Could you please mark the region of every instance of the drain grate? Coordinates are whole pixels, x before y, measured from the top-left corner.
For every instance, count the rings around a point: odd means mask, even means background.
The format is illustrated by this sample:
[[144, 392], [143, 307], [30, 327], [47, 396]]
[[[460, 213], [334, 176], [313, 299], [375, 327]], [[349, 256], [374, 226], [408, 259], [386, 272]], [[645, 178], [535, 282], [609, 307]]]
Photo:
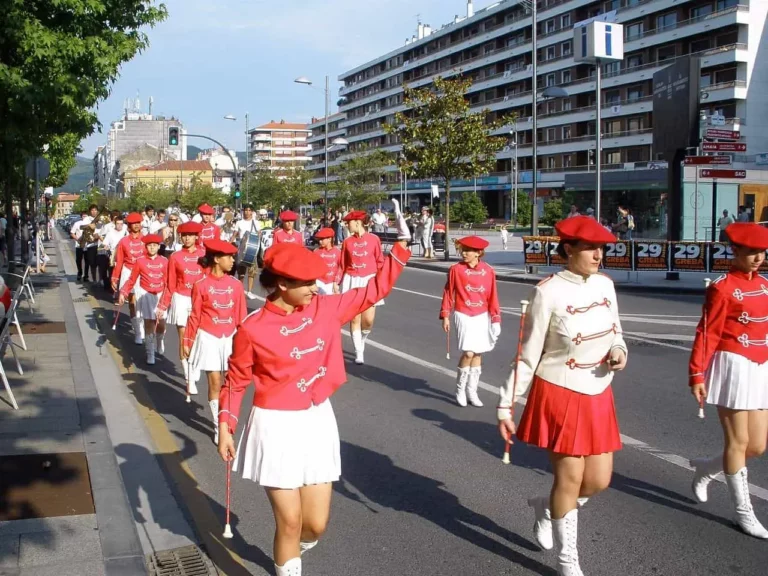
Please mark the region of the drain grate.
[[218, 573], [210, 561], [197, 546], [192, 545], [171, 550], [162, 551], [149, 555], [147, 561], [150, 576], [214, 576]]
[[86, 303], [90, 302], [90, 299], [87, 297], [79, 297], [73, 299], [73, 303]]

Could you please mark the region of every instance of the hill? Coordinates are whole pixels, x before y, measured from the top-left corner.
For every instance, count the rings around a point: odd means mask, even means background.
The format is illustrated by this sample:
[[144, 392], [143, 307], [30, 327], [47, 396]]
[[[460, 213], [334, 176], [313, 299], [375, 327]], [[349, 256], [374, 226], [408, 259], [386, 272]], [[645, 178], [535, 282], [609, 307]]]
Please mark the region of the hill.
[[64, 186], [54, 189], [54, 193], [65, 191], [71, 193], [79, 193], [80, 190], [87, 190], [89, 181], [93, 180], [93, 160], [77, 156], [76, 161], [76, 165], [70, 170], [68, 179]]

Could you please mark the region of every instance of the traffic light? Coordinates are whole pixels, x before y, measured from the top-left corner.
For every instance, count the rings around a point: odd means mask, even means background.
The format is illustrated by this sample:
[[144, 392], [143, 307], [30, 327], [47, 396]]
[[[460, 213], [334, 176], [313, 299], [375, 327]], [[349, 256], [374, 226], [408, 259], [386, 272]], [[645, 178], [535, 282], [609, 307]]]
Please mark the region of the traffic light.
[[235, 199], [239, 199], [241, 197], [240, 184], [238, 183], [236, 184], [235, 185], [235, 190], [234, 195]]
[[170, 146], [177, 146], [179, 143], [179, 127], [170, 127], [168, 133], [168, 141]]

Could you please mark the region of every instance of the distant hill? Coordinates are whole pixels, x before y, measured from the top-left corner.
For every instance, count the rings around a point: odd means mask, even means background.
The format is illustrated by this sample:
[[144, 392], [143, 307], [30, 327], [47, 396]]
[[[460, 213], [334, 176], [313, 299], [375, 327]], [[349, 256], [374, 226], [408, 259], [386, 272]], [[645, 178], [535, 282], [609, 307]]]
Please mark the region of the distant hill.
[[93, 163], [92, 159], [85, 158], [77, 156], [76, 161], [76, 165], [70, 170], [68, 179], [64, 186], [54, 189], [54, 193], [65, 191], [71, 193], [79, 193], [80, 190], [87, 190], [89, 181], [93, 180]]

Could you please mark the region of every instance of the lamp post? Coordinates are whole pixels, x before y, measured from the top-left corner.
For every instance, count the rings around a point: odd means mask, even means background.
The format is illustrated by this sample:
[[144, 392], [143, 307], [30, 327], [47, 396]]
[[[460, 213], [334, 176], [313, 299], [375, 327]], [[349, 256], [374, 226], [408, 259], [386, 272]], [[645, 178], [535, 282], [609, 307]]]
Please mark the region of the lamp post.
[[514, 151], [514, 155], [511, 160], [510, 181], [510, 216], [514, 221], [514, 227], [517, 228], [517, 192], [518, 156], [517, 127], [516, 118], [513, 122], [513, 127], [510, 131], [510, 144]]

